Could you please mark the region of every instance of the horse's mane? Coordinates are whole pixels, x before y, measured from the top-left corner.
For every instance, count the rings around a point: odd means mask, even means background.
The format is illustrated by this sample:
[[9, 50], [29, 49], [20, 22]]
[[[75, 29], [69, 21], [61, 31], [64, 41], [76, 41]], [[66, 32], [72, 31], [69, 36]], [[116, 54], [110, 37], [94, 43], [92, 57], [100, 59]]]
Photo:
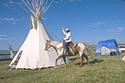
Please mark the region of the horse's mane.
[[52, 44], [56, 44], [55, 45], [59, 43], [56, 41], [52, 41]]
[[63, 42], [52, 41], [52, 44], [58, 48], [62, 47], [63, 46]]

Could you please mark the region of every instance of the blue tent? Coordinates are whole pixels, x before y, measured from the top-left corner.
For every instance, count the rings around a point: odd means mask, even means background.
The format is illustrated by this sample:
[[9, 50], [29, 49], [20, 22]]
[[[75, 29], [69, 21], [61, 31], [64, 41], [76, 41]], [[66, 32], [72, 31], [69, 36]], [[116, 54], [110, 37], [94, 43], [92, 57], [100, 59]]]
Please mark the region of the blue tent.
[[110, 39], [108, 40], [104, 40], [99, 42], [96, 47], [96, 55], [102, 55], [101, 51], [100, 51], [102, 47], [104, 47], [108, 49], [109, 49], [110, 53], [111, 55], [111, 53], [115, 53], [115, 55], [119, 54], [118, 44], [117, 43], [115, 39]]

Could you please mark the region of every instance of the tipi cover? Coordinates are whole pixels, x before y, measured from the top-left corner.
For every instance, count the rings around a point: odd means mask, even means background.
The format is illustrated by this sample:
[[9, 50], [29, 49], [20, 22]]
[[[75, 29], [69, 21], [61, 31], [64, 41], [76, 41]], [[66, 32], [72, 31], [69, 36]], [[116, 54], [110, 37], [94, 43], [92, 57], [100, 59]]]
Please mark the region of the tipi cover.
[[[30, 2], [30, 0], [25, 1], [23, 0], [24, 3], [31, 13], [31, 19], [30, 17], [31, 23], [31, 27], [27, 37], [26, 38], [24, 42], [19, 50], [12, 61], [9, 66], [11, 67], [15, 67], [17, 70], [18, 68], [33, 69], [47, 67], [55, 66], [55, 61], [57, 56], [56, 51], [52, 48], [49, 49], [49, 51], [45, 51], [45, 46], [46, 40], [49, 40], [50, 39], [46, 31], [44, 25], [43, 27], [42, 23], [40, 19], [42, 13], [43, 15], [45, 12], [52, 3], [52, 0], [48, 6], [46, 4], [44, 7], [44, 3], [48, 3], [46, 1], [42, 0], [31, 0]], [[59, 63], [57, 64], [63, 64], [63, 62], [62, 61], [58, 61]], [[45, 9], [43, 13], [43, 10], [41, 13], [42, 8]], [[28, 1], [28, 3], [26, 2]]]

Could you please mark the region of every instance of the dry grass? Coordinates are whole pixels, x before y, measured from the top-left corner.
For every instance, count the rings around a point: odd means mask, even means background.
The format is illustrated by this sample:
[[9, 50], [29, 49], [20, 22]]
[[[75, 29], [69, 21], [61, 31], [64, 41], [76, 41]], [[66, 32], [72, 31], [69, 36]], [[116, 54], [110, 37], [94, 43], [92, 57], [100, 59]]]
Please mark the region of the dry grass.
[[119, 56], [108, 56], [94, 57], [96, 58], [96, 62], [94, 63], [86, 64], [82, 67], [80, 67], [78, 63], [79, 59], [78, 58], [74, 58], [72, 62], [66, 67], [65, 66], [65, 65], [58, 66], [58, 68], [57, 69], [53, 68], [44, 69], [40, 70], [15, 70], [9, 71], [6, 69], [10, 61], [1, 61], [0, 64], [0, 83], [125, 83], [125, 62], [123, 62], [122, 63], [121, 58], [124, 54], [123, 54]]

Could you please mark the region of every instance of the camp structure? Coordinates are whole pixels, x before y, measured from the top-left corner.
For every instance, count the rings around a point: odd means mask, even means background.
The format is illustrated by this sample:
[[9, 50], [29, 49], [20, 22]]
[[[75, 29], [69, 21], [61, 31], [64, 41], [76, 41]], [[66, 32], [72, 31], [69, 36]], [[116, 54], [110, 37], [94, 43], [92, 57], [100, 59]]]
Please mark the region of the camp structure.
[[10, 48], [7, 50], [0, 50], [0, 60], [8, 60], [13, 59], [13, 58], [16, 53], [17, 52], [13, 50], [12, 47], [8, 47]]
[[[11, 67], [17, 69], [37, 69], [42, 68], [51, 67], [55, 66], [55, 62], [57, 55], [56, 51], [52, 48], [51, 48], [47, 51], [45, 50], [45, 46], [46, 40], [49, 40], [50, 38], [42, 23], [42, 19], [41, 18], [45, 13], [48, 9], [54, 0], [48, 1], [50, 0], [21, 0], [26, 7], [30, 14], [31, 25], [30, 26], [30, 30], [27, 37], [26, 38], [24, 42], [13, 59], [11, 63], [10, 62], [9, 67]], [[63, 64], [62, 60], [61, 60], [57, 63], [59, 64]]]
[[105, 40], [99, 41], [99, 42], [96, 46], [96, 54], [97, 56], [104, 55], [118, 55], [119, 54], [119, 50], [118, 45], [115, 39], [108, 39], [110, 40]]
[[119, 47], [120, 53], [125, 53], [125, 44], [119, 44]]

